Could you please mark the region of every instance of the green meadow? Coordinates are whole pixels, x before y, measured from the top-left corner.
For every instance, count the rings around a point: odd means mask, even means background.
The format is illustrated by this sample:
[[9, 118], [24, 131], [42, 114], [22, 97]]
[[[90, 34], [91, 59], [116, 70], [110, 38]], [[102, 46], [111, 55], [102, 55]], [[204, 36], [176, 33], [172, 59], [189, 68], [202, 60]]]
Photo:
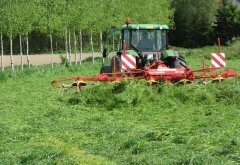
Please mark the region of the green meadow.
[[[11, 71], [6, 70], [0, 74], [0, 164], [240, 164], [240, 78], [231, 78], [219, 83], [210, 83], [206, 85], [199, 84], [191, 85], [174, 85], [167, 83], [155, 86], [149, 87], [145, 81], [133, 81], [118, 83], [99, 83], [78, 93], [72, 89], [61, 97], [59, 89], [52, 88], [51, 80], [82, 75], [87, 76], [97, 75], [102, 62], [98, 58], [93, 66], [90, 60], [84, 61], [81, 66], [66, 67], [62, 65], [55, 65], [53, 71], [49, 65], [28, 69]], [[189, 63], [192, 68], [196, 69], [202, 66], [201, 60], [204, 53], [206, 65], [210, 65], [209, 53], [215, 51], [216, 46], [202, 49], [186, 50], [178, 48]], [[224, 50], [228, 58], [227, 66], [239, 72], [240, 61], [239, 56], [232, 54], [226, 46]]]

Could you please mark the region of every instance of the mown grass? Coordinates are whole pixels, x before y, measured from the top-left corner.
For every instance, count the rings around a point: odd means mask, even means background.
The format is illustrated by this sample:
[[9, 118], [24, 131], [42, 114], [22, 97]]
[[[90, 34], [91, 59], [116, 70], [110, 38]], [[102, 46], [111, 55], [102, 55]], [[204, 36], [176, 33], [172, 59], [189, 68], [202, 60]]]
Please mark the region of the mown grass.
[[[70, 91], [61, 98], [60, 91], [51, 87], [50, 82], [55, 79], [81, 75], [94, 75], [99, 73], [100, 60], [97, 60], [94, 66], [88, 61], [84, 62], [81, 67], [65, 67], [58, 64], [53, 71], [49, 66], [38, 67], [24, 70], [7, 71], [0, 75], [0, 89], [1, 93], [0, 106], [0, 164], [240, 164], [240, 124], [239, 120], [240, 114], [240, 78], [229, 79], [217, 84], [209, 84], [205, 86], [174, 86], [170, 84], [164, 84], [150, 88], [145, 81], [135, 81], [112, 84], [108, 83], [100, 84], [84, 90], [78, 94], [74, 91]], [[187, 55], [186, 58], [194, 69], [201, 66], [201, 56]], [[229, 68], [238, 69], [240, 61], [236, 57], [228, 60]], [[206, 63], [210, 64], [208, 58]]]

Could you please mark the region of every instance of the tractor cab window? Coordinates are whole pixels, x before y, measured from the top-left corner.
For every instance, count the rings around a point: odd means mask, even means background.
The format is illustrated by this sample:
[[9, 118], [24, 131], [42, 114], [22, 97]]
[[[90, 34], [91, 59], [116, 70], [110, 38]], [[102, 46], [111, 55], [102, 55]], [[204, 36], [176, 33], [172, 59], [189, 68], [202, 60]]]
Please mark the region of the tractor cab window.
[[[167, 30], [163, 30], [161, 34], [161, 39], [162, 47], [166, 47], [167, 45], [167, 41], [168, 43], [167, 38]], [[159, 48], [159, 50], [160, 50], [160, 49]]]
[[162, 37], [161, 30], [132, 30], [132, 45], [138, 49], [138, 50], [143, 51], [159, 51], [161, 49], [162, 45]]
[[129, 48], [130, 48], [130, 31], [128, 30], [124, 30], [123, 33], [123, 37], [126, 43], [126, 47]]

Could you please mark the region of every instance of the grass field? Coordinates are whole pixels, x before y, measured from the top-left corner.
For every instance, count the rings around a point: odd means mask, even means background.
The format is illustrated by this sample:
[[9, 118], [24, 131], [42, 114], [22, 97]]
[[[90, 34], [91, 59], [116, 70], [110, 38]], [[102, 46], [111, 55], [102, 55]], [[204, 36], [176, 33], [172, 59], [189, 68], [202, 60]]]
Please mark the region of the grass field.
[[[101, 64], [98, 59], [93, 67], [90, 61], [84, 62], [81, 67], [71, 67], [67, 68], [58, 64], [53, 71], [47, 66], [38, 67], [23, 71], [17, 70], [13, 72], [7, 71], [0, 75], [0, 164], [240, 164], [240, 78], [226, 80], [218, 84], [209, 84], [205, 86], [176, 86], [165, 84], [152, 88], [148, 87], [144, 81], [128, 82], [117, 84], [98, 84], [94, 87], [84, 90], [79, 94], [74, 91], [70, 91], [60, 98], [60, 91], [51, 87], [50, 82], [55, 79], [81, 75], [98, 75]], [[201, 66], [201, 55], [190, 55], [193, 50], [188, 50], [183, 54], [194, 69]], [[239, 71], [240, 61], [239, 56], [230, 56], [227, 66]], [[205, 56], [209, 50], [214, 48], [207, 48]], [[210, 66], [209, 58], [207, 62]]]

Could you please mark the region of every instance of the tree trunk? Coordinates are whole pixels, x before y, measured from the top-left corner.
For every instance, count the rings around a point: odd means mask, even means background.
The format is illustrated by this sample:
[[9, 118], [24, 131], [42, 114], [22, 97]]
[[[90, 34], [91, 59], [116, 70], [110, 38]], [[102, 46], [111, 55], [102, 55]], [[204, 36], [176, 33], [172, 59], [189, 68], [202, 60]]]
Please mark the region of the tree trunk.
[[55, 44], [55, 51], [58, 51], [58, 41], [56, 41]]
[[[101, 51], [100, 49], [101, 53], [103, 53], [103, 36], [101, 31], [100, 34], [100, 47]], [[102, 64], [106, 63], [105, 62], [105, 60], [102, 56]]]
[[66, 56], [66, 64], [70, 63], [69, 62], [69, 58], [68, 47], [68, 37], [67, 36], [68, 32], [66, 28], [65, 35], [65, 42]]
[[94, 65], [94, 51], [93, 38], [93, 33], [91, 28], [91, 39], [90, 37], [91, 42], [92, 54], [92, 62]]
[[26, 38], [26, 42], [27, 46], [26, 44], [27, 48], [27, 52], [26, 55], [27, 53], [27, 58], [28, 68], [30, 68], [30, 64], [29, 51], [29, 41], [28, 34], [27, 34]]
[[75, 58], [75, 65], [77, 65], [77, 43], [76, 39], [75, 28], [74, 29], [74, 44]]
[[79, 34], [80, 48], [80, 66], [82, 62], [82, 40], [83, 42], [82, 37], [82, 30], [80, 28]]
[[20, 49], [21, 63], [21, 68], [23, 71], [23, 58], [22, 45], [22, 35], [20, 33], [19, 36]]
[[70, 67], [72, 62], [71, 59], [71, 31], [69, 29], [68, 43], [69, 41], [68, 45], [69, 43], [69, 61]]
[[10, 35], [10, 51], [11, 65], [11, 69], [14, 70], [13, 59], [13, 52], [12, 45], [13, 47], [12, 36], [12, 32]]
[[114, 42], [115, 38], [114, 33], [114, 29], [113, 32], [113, 52], [115, 48], [115, 43]]
[[120, 49], [121, 43], [121, 35], [120, 34], [119, 39], [118, 43], [119, 41], [118, 46], [118, 50], [117, 51], [121, 50]]
[[101, 31], [100, 33], [100, 44], [101, 54], [103, 51], [103, 35]]
[[3, 39], [2, 30], [1, 33], [1, 69], [2, 73], [4, 70], [3, 57]]
[[52, 36], [52, 32], [50, 32], [50, 40], [51, 54], [51, 66], [53, 70], [53, 45]]

